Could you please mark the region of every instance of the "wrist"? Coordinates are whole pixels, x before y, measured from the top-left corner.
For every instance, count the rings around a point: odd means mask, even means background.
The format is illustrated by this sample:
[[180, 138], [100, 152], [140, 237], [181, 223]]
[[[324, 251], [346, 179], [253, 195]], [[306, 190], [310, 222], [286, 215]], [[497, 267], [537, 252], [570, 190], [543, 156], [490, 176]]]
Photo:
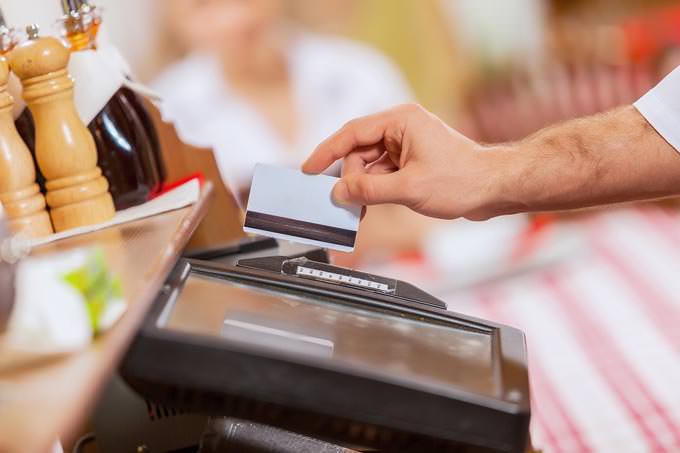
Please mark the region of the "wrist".
[[476, 220], [481, 220], [501, 215], [512, 214], [530, 210], [530, 206], [523, 194], [522, 185], [526, 177], [526, 171], [521, 167], [525, 161], [521, 157], [522, 151], [519, 143], [485, 146], [480, 145], [479, 156], [481, 171], [480, 181], [483, 186], [480, 190], [481, 197], [478, 201], [479, 209], [468, 218]]

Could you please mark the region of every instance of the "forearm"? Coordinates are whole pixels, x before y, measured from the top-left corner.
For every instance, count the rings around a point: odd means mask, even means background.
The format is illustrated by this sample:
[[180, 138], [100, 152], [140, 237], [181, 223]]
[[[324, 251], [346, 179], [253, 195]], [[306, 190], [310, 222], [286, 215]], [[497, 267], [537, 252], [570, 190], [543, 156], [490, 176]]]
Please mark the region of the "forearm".
[[488, 161], [492, 169], [491, 178], [493, 187], [488, 209], [495, 215], [518, 212], [569, 209], [620, 202], [656, 198], [680, 194], [680, 154], [666, 142], [631, 105], [607, 113], [588, 118], [574, 120], [543, 130], [520, 142], [487, 149]]

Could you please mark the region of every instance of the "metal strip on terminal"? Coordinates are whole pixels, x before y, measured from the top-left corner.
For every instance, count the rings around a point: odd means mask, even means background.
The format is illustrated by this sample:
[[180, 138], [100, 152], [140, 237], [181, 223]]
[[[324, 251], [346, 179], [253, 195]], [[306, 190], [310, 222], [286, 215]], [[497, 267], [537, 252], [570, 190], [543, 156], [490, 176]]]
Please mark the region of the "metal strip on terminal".
[[389, 286], [385, 284], [355, 277], [314, 269], [302, 266], [298, 266], [296, 270], [296, 275], [301, 276], [311, 277], [319, 279], [341, 283], [350, 284], [356, 286], [377, 290], [385, 292], [389, 291]]

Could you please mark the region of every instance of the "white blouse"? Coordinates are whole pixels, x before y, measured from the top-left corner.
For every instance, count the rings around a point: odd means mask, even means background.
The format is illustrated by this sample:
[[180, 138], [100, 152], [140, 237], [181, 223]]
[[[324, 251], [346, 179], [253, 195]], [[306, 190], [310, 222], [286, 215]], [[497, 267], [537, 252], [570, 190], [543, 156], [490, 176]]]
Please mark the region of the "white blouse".
[[181, 138], [188, 143], [196, 146], [213, 148], [223, 180], [234, 190], [249, 186], [254, 166], [257, 162], [293, 166], [299, 165], [315, 146], [350, 119], [385, 109], [393, 105], [410, 101], [412, 97], [406, 83], [396, 68], [386, 57], [371, 49], [344, 39], [304, 33], [296, 36], [289, 51], [289, 64], [295, 102], [297, 106], [299, 130], [297, 142], [291, 147], [246, 100], [231, 90], [220, 69], [218, 61], [210, 55], [194, 54], [168, 68], [153, 84], [163, 99], [162, 109], [165, 119], [173, 121]]

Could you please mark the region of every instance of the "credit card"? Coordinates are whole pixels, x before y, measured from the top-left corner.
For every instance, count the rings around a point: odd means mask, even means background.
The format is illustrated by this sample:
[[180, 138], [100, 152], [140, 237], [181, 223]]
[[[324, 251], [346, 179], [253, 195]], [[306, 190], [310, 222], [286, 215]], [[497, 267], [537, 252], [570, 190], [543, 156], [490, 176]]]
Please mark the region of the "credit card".
[[341, 206], [334, 203], [331, 196], [332, 190], [338, 178], [325, 175], [307, 175], [296, 169], [259, 164], [255, 168], [248, 202], [244, 226], [245, 232], [347, 252], [353, 251], [360, 219], [361, 206]]

